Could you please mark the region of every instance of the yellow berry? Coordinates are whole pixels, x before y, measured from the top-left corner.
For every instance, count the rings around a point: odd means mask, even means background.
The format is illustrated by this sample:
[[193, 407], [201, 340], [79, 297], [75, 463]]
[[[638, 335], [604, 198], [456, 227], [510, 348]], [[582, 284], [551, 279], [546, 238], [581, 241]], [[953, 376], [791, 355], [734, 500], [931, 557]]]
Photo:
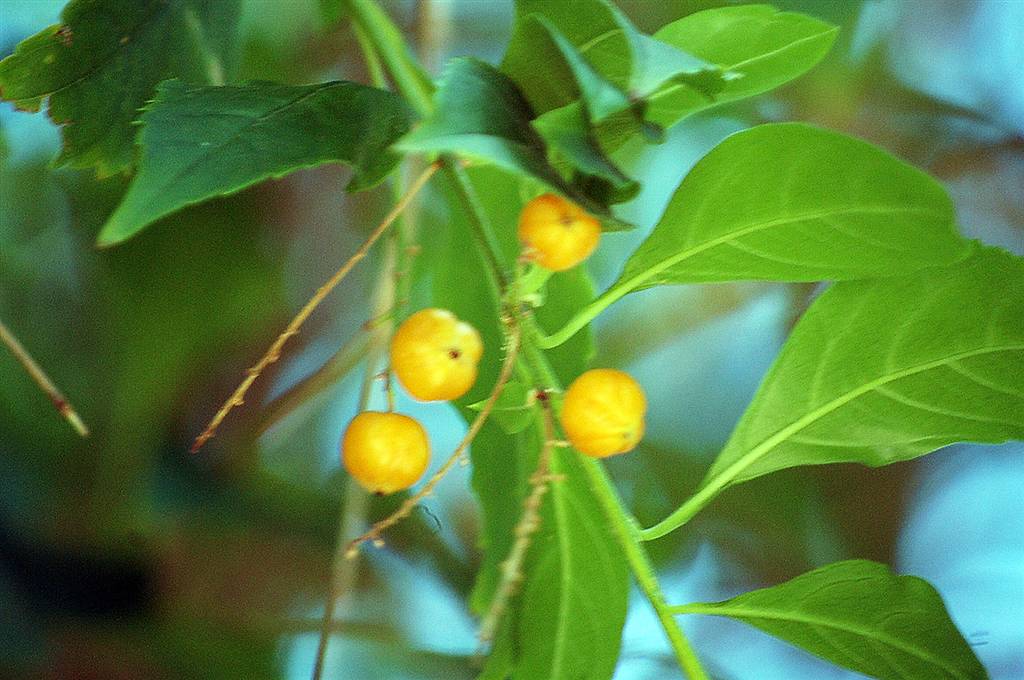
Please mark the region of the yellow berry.
[[477, 366], [482, 354], [483, 346], [479, 333], [470, 325], [457, 319], [453, 313], [443, 309], [430, 308], [416, 312], [405, 320], [397, 330], [391, 342], [390, 353], [391, 369], [410, 395], [422, 401], [451, 400], [461, 397], [473, 386], [477, 376]]
[[555, 194], [542, 194], [525, 205], [519, 217], [518, 238], [524, 249], [526, 256], [550, 271], [562, 271], [577, 265], [591, 255], [600, 241], [601, 231], [599, 221], [571, 202]]
[[630, 451], [637, 445], [643, 436], [646, 401], [643, 390], [633, 378], [624, 372], [612, 369], [592, 369], [579, 376], [570, 386], [564, 396], [561, 414], [561, 422], [566, 435], [573, 446], [582, 453], [592, 457], [601, 458]]
[[399, 414], [370, 411], [365, 411], [356, 416], [345, 431], [341, 446], [342, 461], [346, 470], [361, 486], [374, 493], [391, 493], [408, 488], [418, 481], [426, 469], [429, 461], [429, 442], [423, 427], [413, 418]]

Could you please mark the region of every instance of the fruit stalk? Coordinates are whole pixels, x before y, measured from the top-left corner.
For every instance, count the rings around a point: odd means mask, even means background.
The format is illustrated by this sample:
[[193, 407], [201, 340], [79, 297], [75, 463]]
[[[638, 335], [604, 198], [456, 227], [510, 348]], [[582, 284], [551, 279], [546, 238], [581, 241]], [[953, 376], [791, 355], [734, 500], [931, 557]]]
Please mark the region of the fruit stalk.
[[384, 519], [373, 524], [370, 529], [349, 543], [345, 551], [345, 558], [354, 559], [358, 554], [360, 546], [367, 541], [377, 541], [383, 532], [410, 515], [413, 510], [421, 501], [432, 493], [434, 488], [462, 456], [482, 428], [497, 402], [515, 367], [516, 358], [519, 350], [521, 334], [517, 323], [511, 319], [507, 333], [506, 355], [496, 383], [483, 407], [454, 451], [444, 463], [417, 493], [407, 498], [396, 511]]

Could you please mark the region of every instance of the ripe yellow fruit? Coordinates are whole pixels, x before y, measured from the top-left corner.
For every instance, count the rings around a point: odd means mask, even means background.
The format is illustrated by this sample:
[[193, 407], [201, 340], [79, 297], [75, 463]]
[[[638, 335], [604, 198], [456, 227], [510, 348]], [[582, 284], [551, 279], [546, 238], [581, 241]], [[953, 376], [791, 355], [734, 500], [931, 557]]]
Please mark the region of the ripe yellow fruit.
[[477, 378], [477, 366], [483, 351], [483, 345], [479, 333], [469, 324], [458, 320], [452, 312], [443, 309], [429, 308], [414, 313], [399, 326], [391, 342], [390, 353], [391, 369], [410, 395], [422, 401], [451, 400], [459, 398], [471, 388]]
[[563, 271], [575, 266], [590, 256], [597, 246], [601, 235], [600, 222], [572, 202], [553, 194], [543, 194], [527, 203], [520, 214], [517, 234], [527, 256], [541, 266], [552, 271]]
[[366, 411], [357, 415], [348, 426], [342, 438], [341, 451], [343, 465], [350, 475], [370, 492], [387, 494], [408, 488], [417, 482], [426, 470], [429, 460], [429, 442], [423, 427], [414, 418], [394, 413]]
[[592, 369], [579, 376], [565, 393], [561, 414], [561, 422], [566, 435], [574, 448], [591, 457], [600, 458], [631, 451], [643, 437], [646, 400], [643, 390], [633, 378], [624, 372], [612, 369]]

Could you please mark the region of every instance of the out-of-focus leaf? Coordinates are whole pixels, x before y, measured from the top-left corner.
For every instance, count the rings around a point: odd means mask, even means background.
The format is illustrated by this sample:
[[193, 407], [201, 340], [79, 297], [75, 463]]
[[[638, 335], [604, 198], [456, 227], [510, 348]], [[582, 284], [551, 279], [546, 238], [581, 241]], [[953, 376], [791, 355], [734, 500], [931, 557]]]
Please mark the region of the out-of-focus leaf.
[[649, 98], [648, 115], [651, 120], [666, 127], [695, 112], [712, 105], [736, 100], [764, 93], [803, 74], [820, 61], [830, 49], [838, 33], [838, 27], [805, 15], [791, 12], [781, 12], [768, 5], [748, 5], [710, 9], [695, 13], [664, 26], [654, 34], [655, 38], [717, 65], [733, 74], [711, 100], [685, 83], [672, 83], [661, 88]]
[[223, 83], [240, 4], [238, 0], [74, 0], [62, 11], [62, 24], [47, 28], [19, 44], [14, 54], [0, 62], [0, 94], [20, 108], [35, 111], [49, 98], [49, 116], [62, 127], [64, 146], [56, 162], [74, 167], [95, 167], [101, 176], [128, 170], [133, 165], [135, 129], [132, 125], [141, 106], [151, 97], [158, 81], [176, 76], [195, 82]]
[[[569, 40], [542, 14], [531, 14], [517, 21], [513, 38], [503, 64], [503, 70], [513, 77], [536, 113], [543, 113], [581, 99], [591, 120], [597, 122], [614, 113], [632, 105], [623, 91], [597, 72]], [[551, 72], [538, 76], [538, 68]], [[532, 77], [525, 77], [527, 71], [532, 71]]]
[[495, 165], [515, 174], [536, 180], [574, 200], [590, 212], [602, 218], [605, 228], [620, 228], [624, 226], [609, 215], [607, 208], [591, 198], [562, 178], [546, 159], [543, 141], [530, 125], [532, 112], [512, 80], [485, 62], [470, 58], [458, 58], [449, 63], [436, 95], [436, 112], [396, 144], [401, 151], [419, 153], [449, 153]]
[[[720, 67], [639, 32], [614, 5], [604, 0], [583, 0], [575, 2], [547, 2], [543, 0], [518, 0], [513, 34], [501, 67], [520, 87], [537, 114], [566, 105], [576, 98], [577, 89], [573, 79], [581, 72], [570, 63], [578, 59], [632, 99], [643, 99], [667, 81], [678, 79], [691, 82], [695, 87], [719, 88], [722, 75]], [[538, 39], [536, 22], [540, 16], [552, 39], [548, 41]], [[611, 111], [593, 118], [600, 121]], [[573, 49], [570, 57], [564, 42]]]
[[580, 180], [588, 183], [588, 193], [608, 203], [619, 203], [633, 198], [640, 189], [639, 183], [625, 175], [605, 154], [594, 135], [580, 105], [571, 105], [549, 111], [533, 121], [533, 126], [548, 145], [549, 153], [553, 156], [552, 162], [557, 165], [561, 160], [586, 178]]
[[961, 260], [970, 253], [970, 245], [955, 232], [953, 205], [941, 186], [929, 176], [866, 142], [810, 126], [790, 123], [761, 125], [732, 135], [699, 161], [679, 186], [654, 230], [628, 260], [621, 276], [605, 295], [617, 298], [630, 292], [661, 284], [753, 279], [794, 281], [839, 280], [894, 275]]
[[848, 462], [879, 466], [919, 456], [951, 443], [965, 441], [996, 443], [1024, 437], [1024, 260], [995, 249], [984, 249], [970, 259], [949, 267], [933, 268], [905, 277], [837, 284], [819, 298], [803, 316], [705, 480], [703, 487], [719, 488], [792, 466]]
[[746, 593], [725, 602], [690, 604], [676, 608], [677, 612], [724, 616], [742, 621], [809, 651], [832, 662], [876, 678], [900, 680], [982, 680], [988, 676], [969, 646], [952, 622], [940, 596], [930, 584], [917, 577], [895, 575], [884, 565], [864, 560], [850, 560], [829, 565], [807, 573], [780, 585]]
[[152, 222], [187, 205], [235, 192], [269, 177], [280, 177], [298, 169], [330, 162], [345, 162], [356, 170], [348, 190], [361, 190], [375, 185], [393, 169], [399, 158], [387, 148], [408, 130], [413, 116], [400, 97], [392, 93], [350, 82], [331, 82], [306, 86], [292, 86], [263, 83], [222, 87], [193, 87], [172, 79], [160, 84], [157, 95], [142, 114], [140, 169], [119, 206], [101, 230], [98, 242], [106, 247], [127, 239]]

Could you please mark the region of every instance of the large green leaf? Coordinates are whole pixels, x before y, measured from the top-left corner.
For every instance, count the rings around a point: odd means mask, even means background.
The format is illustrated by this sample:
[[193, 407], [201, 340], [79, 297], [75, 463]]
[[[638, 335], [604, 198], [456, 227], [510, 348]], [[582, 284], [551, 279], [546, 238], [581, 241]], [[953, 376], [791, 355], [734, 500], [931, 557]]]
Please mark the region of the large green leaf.
[[128, 170], [134, 161], [133, 145], [136, 131], [132, 126], [140, 107], [151, 98], [157, 82], [175, 76], [195, 82], [222, 83], [239, 7], [239, 0], [74, 0], [63, 9], [62, 24], [52, 26], [18, 44], [14, 54], [0, 62], [0, 90], [3, 98], [26, 110], [38, 111], [44, 99], [49, 98], [49, 114], [62, 128], [64, 144], [58, 162], [77, 167], [96, 166], [101, 176]]
[[964, 441], [995, 443], [1024, 438], [1024, 260], [998, 250], [985, 248], [964, 262], [903, 277], [836, 284], [819, 298], [802, 317], [704, 482], [704, 487], [716, 489], [788, 467], [843, 462], [879, 466], [925, 454], [947, 444]]
[[154, 221], [185, 206], [217, 196], [233, 193], [264, 179], [284, 175], [300, 168], [331, 162], [344, 162], [354, 167], [355, 175], [348, 189], [364, 189], [377, 183], [394, 167], [398, 159], [387, 147], [409, 129], [412, 115], [399, 96], [392, 93], [350, 82], [331, 82], [307, 86], [289, 86], [266, 83], [221, 87], [194, 87], [172, 80], [160, 84], [156, 98], [143, 112], [140, 139], [141, 157], [139, 170], [123, 200], [102, 229], [98, 242], [105, 246], [121, 242]]
[[663, 284], [751, 279], [801, 281], [854, 279], [898, 274], [962, 259], [969, 253], [969, 245], [955, 233], [953, 204], [939, 184], [922, 172], [865, 142], [805, 124], [766, 124], [732, 135], [699, 161], [679, 186], [657, 226], [627, 262], [623, 274], [605, 295], [614, 299], [635, 290]]
[[629, 573], [620, 545], [612, 533], [603, 510], [593, 494], [578, 454], [573, 449], [559, 448], [553, 452], [551, 472], [558, 477], [551, 485], [542, 513], [542, 524], [531, 548], [518, 614], [519, 653], [514, 678], [572, 678], [582, 680], [606, 680], [612, 676], [618, 657], [627, 604]]
[[931, 585], [917, 577], [895, 575], [884, 565], [864, 560], [850, 560], [829, 565], [802, 575], [784, 584], [743, 594], [725, 602], [692, 604], [675, 608], [677, 612], [724, 616], [745, 622], [837, 664], [882, 680], [981, 680], [987, 677], [985, 670], [949, 617], [941, 598]]
[[544, 142], [531, 125], [532, 112], [516, 85], [510, 78], [485, 62], [470, 58], [457, 58], [449, 63], [436, 94], [436, 112], [397, 143], [397, 148], [405, 152], [422, 153], [450, 153], [496, 166], [519, 176], [535, 180], [567, 196], [595, 215], [601, 217], [606, 228], [621, 228], [625, 225], [612, 218], [605, 205], [583, 192], [581, 187], [568, 182], [547, 161]]
[[734, 75], [711, 100], [684, 84], [677, 83], [664, 86], [649, 98], [648, 117], [666, 127], [694, 112], [715, 104], [732, 101], [764, 93], [804, 73], [820, 61], [830, 49], [838, 33], [838, 27], [799, 13], [781, 12], [768, 5], [747, 5], [710, 9], [692, 14], [667, 25], [655, 33], [655, 38], [721, 67]]

